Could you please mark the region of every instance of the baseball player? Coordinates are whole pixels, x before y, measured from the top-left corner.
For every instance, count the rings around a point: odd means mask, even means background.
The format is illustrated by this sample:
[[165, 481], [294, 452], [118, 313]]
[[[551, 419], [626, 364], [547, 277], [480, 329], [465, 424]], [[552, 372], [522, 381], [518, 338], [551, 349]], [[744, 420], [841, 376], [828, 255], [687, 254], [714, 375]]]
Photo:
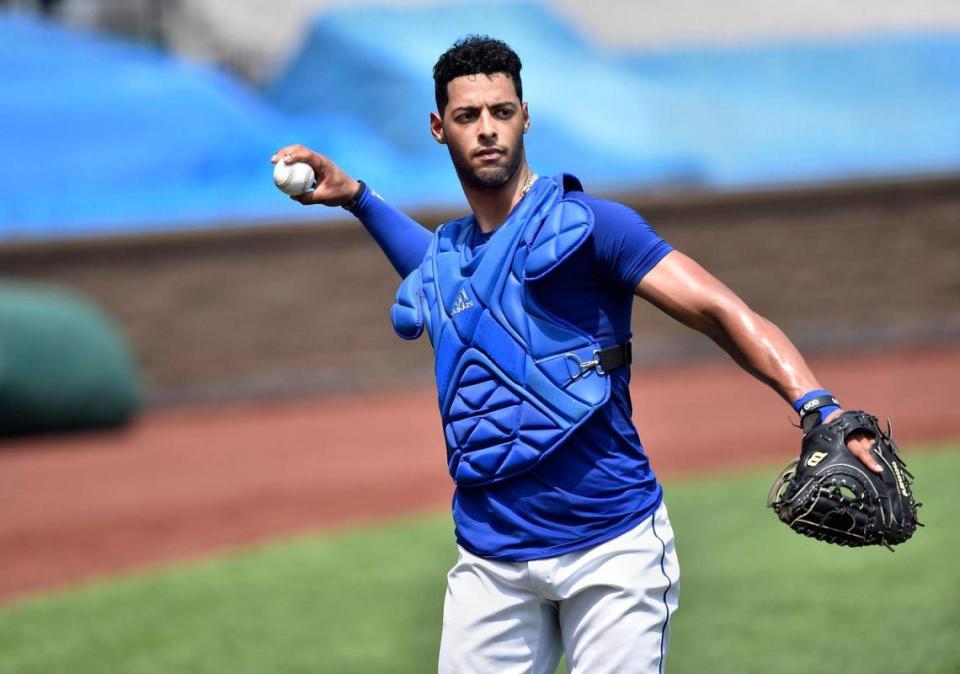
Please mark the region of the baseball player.
[[[456, 484], [452, 505], [459, 556], [448, 576], [438, 668], [441, 673], [553, 673], [563, 652], [574, 674], [663, 672], [671, 618], [677, 610], [680, 577], [671, 525], [659, 486], [631, 418], [629, 379], [632, 296], [642, 297], [681, 322], [709, 336], [739, 364], [804, 414], [804, 426], [823, 422], [840, 413], [839, 403], [822, 387], [789, 339], [694, 261], [663, 240], [640, 215], [624, 205], [588, 195], [574, 176], [539, 177], [528, 164], [523, 141], [532, 119], [522, 96], [521, 60], [504, 42], [474, 35], [455, 43], [434, 65], [437, 110], [430, 115], [431, 137], [447, 148], [472, 213], [429, 232], [323, 156], [298, 144], [280, 149], [271, 161], [308, 162], [317, 174], [316, 190], [295, 198], [302, 203], [344, 207], [357, 216], [404, 279], [391, 312], [394, 328], [401, 337], [416, 339], [426, 328], [435, 351], [438, 395], [450, 473]], [[882, 470], [869, 452], [873, 439], [861, 433], [848, 439], [848, 447], [872, 471]], [[730, 414], [745, 414], [736, 404], [729, 404]]]

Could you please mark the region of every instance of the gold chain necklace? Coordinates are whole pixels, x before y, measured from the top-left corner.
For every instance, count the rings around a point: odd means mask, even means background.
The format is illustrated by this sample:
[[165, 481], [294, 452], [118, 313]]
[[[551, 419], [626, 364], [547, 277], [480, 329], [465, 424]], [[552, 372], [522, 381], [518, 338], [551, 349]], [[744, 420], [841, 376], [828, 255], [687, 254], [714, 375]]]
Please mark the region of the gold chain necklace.
[[531, 173], [524, 185], [521, 191], [520, 196], [521, 200], [529, 192], [538, 176], [535, 173]]

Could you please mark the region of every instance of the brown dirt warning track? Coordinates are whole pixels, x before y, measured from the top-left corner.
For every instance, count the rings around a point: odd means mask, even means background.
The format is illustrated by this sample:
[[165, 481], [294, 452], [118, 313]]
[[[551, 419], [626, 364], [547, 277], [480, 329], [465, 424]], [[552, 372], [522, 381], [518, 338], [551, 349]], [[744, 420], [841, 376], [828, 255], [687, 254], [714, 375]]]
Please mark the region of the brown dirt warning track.
[[[279, 536], [446, 506], [453, 488], [446, 474], [434, 392], [420, 389], [263, 403], [155, 411], [127, 431], [21, 440], [0, 445], [0, 601], [109, 574], [262, 541]], [[791, 412], [776, 396], [727, 361], [634, 370], [634, 416], [653, 465], [661, 477], [710, 473], [765, 463], [785, 463], [797, 450], [797, 433], [790, 425]], [[903, 445], [960, 437], [954, 380], [960, 372], [960, 347], [940, 347], [811, 360], [815, 371], [847, 405], [896, 419], [896, 436]]]

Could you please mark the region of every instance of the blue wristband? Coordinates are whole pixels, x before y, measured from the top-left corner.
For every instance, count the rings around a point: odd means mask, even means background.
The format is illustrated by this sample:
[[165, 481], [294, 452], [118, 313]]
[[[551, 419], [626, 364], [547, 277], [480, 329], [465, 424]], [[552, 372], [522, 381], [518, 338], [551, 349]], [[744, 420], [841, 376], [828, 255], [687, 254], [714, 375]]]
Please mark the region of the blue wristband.
[[833, 396], [827, 389], [816, 389], [808, 392], [793, 403], [793, 407], [796, 412], [799, 413], [804, 404], [819, 396]]
[[799, 414], [804, 427], [807, 430], [820, 424], [827, 417], [834, 412], [841, 409], [838, 400], [828, 391], [824, 389], [817, 389], [809, 392], [793, 403], [793, 407]]

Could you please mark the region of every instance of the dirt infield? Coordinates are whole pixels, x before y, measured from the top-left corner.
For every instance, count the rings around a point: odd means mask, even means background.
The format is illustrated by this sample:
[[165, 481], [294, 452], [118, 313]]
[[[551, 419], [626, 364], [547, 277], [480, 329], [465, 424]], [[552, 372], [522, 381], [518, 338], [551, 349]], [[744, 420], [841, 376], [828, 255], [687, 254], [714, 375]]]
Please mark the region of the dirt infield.
[[[279, 536], [442, 507], [448, 503], [453, 489], [445, 470], [434, 393], [423, 388], [415, 390], [152, 412], [136, 426], [121, 433], [20, 440], [0, 447], [0, 600], [122, 571], [250, 544]], [[765, 462], [786, 462], [796, 450], [797, 433], [789, 426], [790, 412], [777, 398], [727, 361], [635, 370], [633, 396], [637, 426], [660, 477], [702, 474]], [[844, 402], [896, 419], [898, 440], [919, 443], [960, 436], [960, 417], [953, 411], [953, 378], [960, 370], [960, 346], [814, 359], [813, 368]]]

